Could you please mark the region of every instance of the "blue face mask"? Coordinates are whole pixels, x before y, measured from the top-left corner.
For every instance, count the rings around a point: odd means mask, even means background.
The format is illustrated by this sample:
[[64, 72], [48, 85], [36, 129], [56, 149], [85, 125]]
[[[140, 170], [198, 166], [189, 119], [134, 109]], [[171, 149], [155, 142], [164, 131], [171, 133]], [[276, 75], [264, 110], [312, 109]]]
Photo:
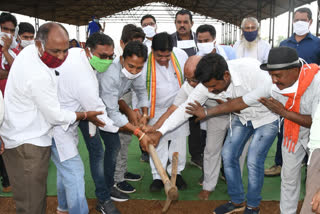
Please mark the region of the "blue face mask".
[[245, 38], [248, 42], [251, 42], [255, 40], [258, 34], [258, 30], [250, 32], [243, 31], [243, 34]]

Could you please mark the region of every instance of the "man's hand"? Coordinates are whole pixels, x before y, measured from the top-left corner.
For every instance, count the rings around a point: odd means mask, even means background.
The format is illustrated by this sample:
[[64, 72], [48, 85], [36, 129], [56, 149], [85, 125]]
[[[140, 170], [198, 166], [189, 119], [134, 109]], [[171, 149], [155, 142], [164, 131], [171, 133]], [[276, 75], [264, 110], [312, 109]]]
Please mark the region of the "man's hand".
[[159, 143], [159, 141], [162, 135], [161, 133], [157, 131], [158, 132], [149, 133], [147, 134], [141, 139], [140, 144], [143, 150], [148, 152], [149, 154], [149, 144], [152, 144], [156, 148]]
[[267, 98], [263, 97], [258, 100], [258, 101], [268, 108], [271, 111], [283, 117], [285, 117], [285, 115], [287, 111], [283, 105], [283, 104], [273, 98]]
[[186, 107], [186, 113], [196, 116], [198, 118], [194, 121], [196, 122], [200, 121], [206, 118], [207, 115], [206, 115], [204, 107], [201, 106], [199, 102], [195, 101], [195, 103], [188, 103], [188, 105], [190, 106]]
[[157, 130], [152, 126], [148, 125], [144, 125], [141, 129], [143, 132], [148, 133], [154, 132]]
[[318, 190], [316, 194], [313, 196], [311, 204], [312, 206], [312, 211], [318, 214], [320, 213], [320, 202], [319, 204], [320, 200], [320, 190]]
[[3, 48], [2, 46], [2, 51], [4, 52], [8, 51], [13, 40], [13, 37], [9, 37], [6, 35], [5, 34], [2, 38], [2, 40], [4, 43]]
[[132, 110], [127, 114], [129, 122], [135, 126], [139, 126], [139, 117], [138, 117], [140, 113], [138, 114], [134, 111]]
[[97, 116], [102, 114], [105, 112], [99, 111], [100, 112], [94, 111], [87, 111], [89, 112], [85, 112], [87, 113], [87, 117], [86, 119], [93, 123], [95, 125], [100, 127], [104, 127], [105, 125], [105, 123], [97, 118]]
[[148, 123], [149, 117], [147, 114], [144, 114], [139, 120], [139, 124], [143, 126], [144, 126]]

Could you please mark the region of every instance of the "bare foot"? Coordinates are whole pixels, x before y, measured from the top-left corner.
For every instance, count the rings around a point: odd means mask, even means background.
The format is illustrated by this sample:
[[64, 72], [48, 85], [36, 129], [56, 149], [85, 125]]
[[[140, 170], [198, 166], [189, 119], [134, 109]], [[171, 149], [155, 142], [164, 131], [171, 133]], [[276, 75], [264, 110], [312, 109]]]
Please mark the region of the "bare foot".
[[209, 196], [211, 192], [212, 191], [203, 190], [198, 194], [198, 198], [201, 200], [208, 200]]

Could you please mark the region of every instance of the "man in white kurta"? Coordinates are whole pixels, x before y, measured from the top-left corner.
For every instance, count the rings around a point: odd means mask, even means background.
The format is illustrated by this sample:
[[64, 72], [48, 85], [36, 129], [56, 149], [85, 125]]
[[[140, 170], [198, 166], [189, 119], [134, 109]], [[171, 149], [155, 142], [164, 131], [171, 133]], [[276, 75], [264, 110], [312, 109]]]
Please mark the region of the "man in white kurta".
[[[153, 39], [151, 56], [152, 54], [154, 56], [156, 83], [156, 97], [154, 105], [151, 100], [151, 106], [149, 110], [150, 119], [149, 121], [149, 125], [154, 125], [173, 103], [176, 95], [180, 89], [179, 78], [182, 78], [177, 73], [174, 67], [171, 56], [173, 52], [182, 70], [181, 75], [183, 71], [184, 65], [188, 57], [186, 53], [182, 50], [177, 48], [173, 48], [172, 41], [169, 34], [165, 33], [159, 33]], [[157, 152], [163, 166], [171, 175], [171, 166], [172, 154], [175, 152], [179, 152], [178, 172], [177, 183], [179, 189], [179, 183], [182, 179], [181, 172], [184, 169], [186, 161], [186, 140], [189, 133], [189, 127], [187, 123], [185, 123], [171, 132], [169, 132], [161, 138], [160, 142], [156, 149]], [[150, 191], [160, 191], [162, 187], [162, 182], [151, 158], [150, 159], [150, 164], [154, 181], [153, 182], [150, 187]], [[149, 55], [149, 59], [147, 63], [144, 67], [143, 76], [146, 81], [148, 81], [148, 68], [147, 64], [151, 59]], [[154, 107], [154, 117], [152, 114], [152, 107]], [[146, 90], [152, 90], [153, 83], [150, 88]], [[152, 96], [150, 93], [149, 99], [150, 101]], [[187, 188], [184, 182], [183, 188]], [[170, 163], [167, 167], [168, 159]]]
[[271, 48], [270, 44], [267, 42], [261, 39], [260, 34], [259, 36], [260, 32], [259, 23], [256, 18], [252, 17], [249, 17], [242, 20], [241, 26], [242, 32], [241, 39], [235, 43], [233, 47], [236, 53], [237, 58], [241, 58], [246, 57], [254, 58], [258, 60], [262, 63], [264, 63], [267, 61], [269, 52]]

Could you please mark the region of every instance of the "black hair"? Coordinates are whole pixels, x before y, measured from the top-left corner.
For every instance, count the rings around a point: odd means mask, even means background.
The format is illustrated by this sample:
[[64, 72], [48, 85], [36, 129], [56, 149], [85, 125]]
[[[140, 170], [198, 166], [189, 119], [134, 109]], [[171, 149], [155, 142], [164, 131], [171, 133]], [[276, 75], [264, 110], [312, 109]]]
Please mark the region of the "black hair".
[[304, 8], [300, 8], [295, 11], [294, 14], [294, 16], [297, 12], [302, 13], [307, 13], [307, 16], [309, 20], [312, 20], [312, 13], [310, 9], [305, 7]]
[[158, 34], [157, 34], [153, 37], [152, 42], [152, 49], [155, 51], [170, 51], [170, 53], [173, 49], [173, 41], [171, 35], [170, 36], [167, 32], [163, 32]]
[[187, 15], [185, 14], [189, 15], [190, 21], [191, 23], [192, 21], [192, 15], [190, 11], [188, 10], [183, 9], [179, 11], [178, 11], [175, 16], [175, 22], [176, 20], [178, 15]]
[[144, 63], [147, 59], [148, 55], [148, 50], [146, 46], [139, 41], [130, 41], [125, 47], [123, 53], [123, 58], [130, 57], [134, 55], [136, 55], [138, 57], [143, 57], [144, 59]]
[[209, 32], [210, 34], [213, 38], [213, 39], [216, 38], [216, 31], [214, 26], [206, 24], [202, 25], [201, 25], [197, 28], [196, 33], [197, 37], [199, 32], [200, 33]]
[[95, 49], [97, 45], [108, 45], [114, 47], [114, 43], [111, 37], [101, 32], [96, 32], [91, 35], [90, 36], [87, 40], [85, 45], [86, 49], [87, 47], [93, 50]]
[[125, 44], [133, 40], [138, 38], [142, 38], [142, 42], [145, 38], [145, 34], [142, 29], [142, 28], [136, 26], [132, 24], [128, 24], [124, 26], [122, 32], [121, 39], [123, 42]]
[[17, 26], [17, 20], [15, 16], [14, 16], [10, 13], [2, 12], [0, 16], [0, 24], [2, 24], [6, 22], [12, 22], [15, 27]]
[[148, 18], [152, 18], [155, 23], [156, 23], [156, 20], [154, 16], [149, 14], [145, 15], [141, 18], [140, 24], [142, 25], [143, 20], [147, 19]]
[[214, 53], [215, 54], [212, 53], [205, 55], [199, 62], [196, 68], [195, 77], [196, 79], [202, 83], [204, 83], [208, 82], [213, 78], [217, 80], [223, 80], [223, 77], [225, 73], [225, 71], [228, 71], [228, 66], [225, 60], [221, 55]]
[[64, 26], [58, 23], [50, 22], [49, 22], [40, 26], [38, 32], [37, 32], [35, 40], [38, 40], [45, 44], [46, 43], [48, 39], [48, 35], [51, 29], [55, 27], [61, 27], [65, 32], [68, 36], [69, 37], [68, 31], [66, 30]]
[[31, 24], [27, 22], [20, 22], [18, 27], [19, 27], [18, 35], [22, 35], [22, 34], [27, 32], [28, 33], [35, 34], [35, 29], [32, 24]]

